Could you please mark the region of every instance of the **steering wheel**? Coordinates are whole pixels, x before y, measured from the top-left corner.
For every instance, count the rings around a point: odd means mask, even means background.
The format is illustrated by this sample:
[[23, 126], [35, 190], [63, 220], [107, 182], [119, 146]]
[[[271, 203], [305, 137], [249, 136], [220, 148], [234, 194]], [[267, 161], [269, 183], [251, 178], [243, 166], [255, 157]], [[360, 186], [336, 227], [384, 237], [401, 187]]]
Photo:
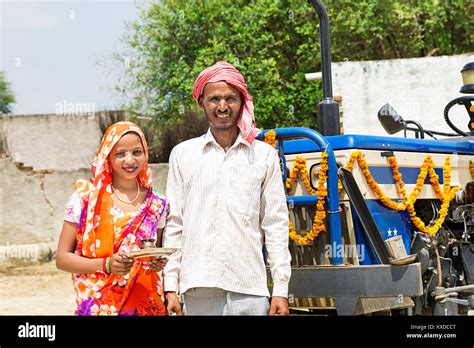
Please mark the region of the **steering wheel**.
[[[474, 135], [474, 105], [471, 104], [474, 100], [474, 96], [462, 96], [457, 98], [456, 98], [449, 102], [446, 106], [444, 110], [444, 118], [449, 127], [457, 133], [463, 136], [467, 136]], [[469, 132], [465, 132], [461, 130], [454, 125], [449, 118], [449, 111], [455, 104], [464, 105], [467, 111], [470, 118], [469, 125], [468, 123]]]

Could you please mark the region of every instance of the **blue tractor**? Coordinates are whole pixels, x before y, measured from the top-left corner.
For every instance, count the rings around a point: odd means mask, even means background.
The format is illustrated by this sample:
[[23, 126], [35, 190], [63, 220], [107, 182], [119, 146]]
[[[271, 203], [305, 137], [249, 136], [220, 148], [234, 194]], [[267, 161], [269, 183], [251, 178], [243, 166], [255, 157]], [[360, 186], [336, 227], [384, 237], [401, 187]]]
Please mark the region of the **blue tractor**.
[[[441, 315], [474, 314], [474, 162], [474, 63], [467, 64], [462, 71], [464, 84], [460, 91], [468, 95], [452, 100], [444, 110], [445, 120], [455, 133], [445, 133], [426, 130], [417, 122], [404, 120], [388, 103], [379, 110], [378, 119], [389, 134], [404, 130], [405, 138], [362, 135], [341, 135], [338, 105], [332, 96], [331, 65], [328, 15], [321, 0], [308, 0], [319, 15], [321, 48], [323, 99], [318, 105], [320, 132], [307, 128], [284, 128], [263, 131], [259, 138], [273, 144], [279, 153], [283, 179], [287, 189], [287, 201], [290, 212], [290, 248], [292, 255], [292, 273], [289, 292], [290, 308], [296, 312], [336, 313], [340, 316], [389, 312], [393, 314], [418, 315]], [[458, 128], [449, 120], [449, 110], [456, 104], [464, 105], [470, 118], [467, 132]], [[424, 139], [434, 135], [451, 136], [442, 140]], [[407, 131], [414, 131], [416, 138], [406, 138]]]

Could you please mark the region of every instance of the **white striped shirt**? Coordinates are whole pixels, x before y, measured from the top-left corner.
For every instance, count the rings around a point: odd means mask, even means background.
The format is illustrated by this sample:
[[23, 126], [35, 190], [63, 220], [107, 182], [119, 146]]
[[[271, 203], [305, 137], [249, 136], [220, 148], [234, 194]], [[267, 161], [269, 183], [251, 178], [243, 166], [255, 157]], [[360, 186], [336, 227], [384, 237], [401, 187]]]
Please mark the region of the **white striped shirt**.
[[277, 153], [271, 146], [256, 140], [251, 145], [239, 134], [237, 140], [226, 152], [215, 140], [209, 129], [207, 134], [181, 143], [174, 148], [170, 156], [166, 197], [171, 205], [163, 240], [164, 247], [181, 249], [171, 256], [164, 272], [164, 291], [184, 292], [193, 287], [214, 287], [229, 291], [252, 295], [269, 296], [266, 272], [262, 250], [264, 241], [267, 252], [267, 259], [273, 279], [273, 296], [287, 296], [291, 270], [290, 266], [291, 256], [288, 249], [288, 212]]

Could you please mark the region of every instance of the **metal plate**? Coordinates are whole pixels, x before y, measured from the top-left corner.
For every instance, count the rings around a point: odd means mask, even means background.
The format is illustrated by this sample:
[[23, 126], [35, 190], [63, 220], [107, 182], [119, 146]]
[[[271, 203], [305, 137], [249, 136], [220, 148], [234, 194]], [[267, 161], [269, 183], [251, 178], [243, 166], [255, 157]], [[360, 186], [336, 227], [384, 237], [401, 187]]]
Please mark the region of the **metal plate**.
[[163, 257], [167, 257], [169, 256], [178, 250], [179, 249], [171, 248], [146, 248], [138, 250], [130, 252], [130, 256], [136, 260], [145, 261], [146, 261], [157, 258]]

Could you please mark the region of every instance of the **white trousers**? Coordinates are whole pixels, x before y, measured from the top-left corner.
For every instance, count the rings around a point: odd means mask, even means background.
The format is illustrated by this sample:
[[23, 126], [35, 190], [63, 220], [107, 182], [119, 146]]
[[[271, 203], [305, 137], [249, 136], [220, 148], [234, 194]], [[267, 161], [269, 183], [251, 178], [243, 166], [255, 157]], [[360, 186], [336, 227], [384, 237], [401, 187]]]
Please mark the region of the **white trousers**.
[[268, 315], [270, 305], [268, 297], [244, 294], [226, 291], [218, 288], [208, 288], [200, 287], [187, 290], [183, 295], [183, 299], [184, 305], [183, 309], [185, 315]]

